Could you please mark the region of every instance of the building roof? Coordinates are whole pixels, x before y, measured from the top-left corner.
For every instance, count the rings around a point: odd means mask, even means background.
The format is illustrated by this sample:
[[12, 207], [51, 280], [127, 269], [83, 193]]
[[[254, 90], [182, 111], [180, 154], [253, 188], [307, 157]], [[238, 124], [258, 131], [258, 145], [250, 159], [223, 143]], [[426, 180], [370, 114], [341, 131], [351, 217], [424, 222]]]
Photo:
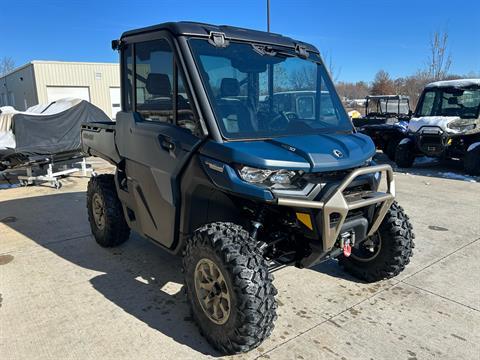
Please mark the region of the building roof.
[[247, 41], [295, 48], [296, 45], [304, 45], [308, 51], [315, 52], [319, 52], [313, 45], [274, 33], [223, 25], [216, 25], [193, 22], [168, 22], [160, 24], [138, 29], [128, 31], [123, 33], [121, 38], [157, 31], [166, 30], [177, 36], [195, 36], [207, 38], [211, 32], [219, 32], [224, 33], [226, 38], [232, 40]]
[[465, 87], [476, 86], [480, 86], [480, 79], [456, 79], [458, 80], [453, 80], [439, 81], [431, 83], [427, 85], [426, 84], [426, 88], [431, 88], [452, 87]]
[[33, 60], [25, 64], [15, 68], [4, 75], [0, 77], [0, 79], [4, 78], [33, 64], [62, 64], [83, 65], [106, 65], [119, 66], [119, 64], [117, 63], [95, 62], [80, 62], [60, 61], [38, 60]]

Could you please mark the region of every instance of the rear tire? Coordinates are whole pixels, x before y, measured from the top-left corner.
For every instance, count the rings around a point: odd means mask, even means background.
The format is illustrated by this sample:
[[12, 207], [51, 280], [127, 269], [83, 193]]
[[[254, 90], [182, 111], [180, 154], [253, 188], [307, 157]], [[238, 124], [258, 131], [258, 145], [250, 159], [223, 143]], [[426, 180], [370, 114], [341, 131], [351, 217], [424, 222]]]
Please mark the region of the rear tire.
[[[274, 297], [277, 292], [272, 282], [274, 278], [268, 270], [268, 266], [261, 253], [247, 231], [240, 226], [230, 223], [217, 222], [200, 227], [187, 243], [184, 254], [183, 265], [187, 295], [191, 306], [193, 316], [202, 334], [212, 346], [224, 353], [231, 354], [245, 352], [257, 347], [273, 331], [277, 305]], [[222, 304], [219, 314], [214, 309]]]
[[473, 149], [467, 152], [464, 159], [464, 167], [467, 174], [471, 175], [476, 176], [480, 175], [480, 145], [478, 146], [477, 146]]
[[413, 254], [414, 242], [414, 236], [411, 224], [408, 217], [404, 212], [403, 208], [394, 202], [385, 217], [376, 233], [371, 237], [379, 236], [380, 240], [380, 245], [378, 248], [378, 253], [372, 255], [371, 259], [366, 258], [356, 257], [353, 251], [349, 258], [342, 255], [339, 258], [339, 263], [347, 272], [356, 277], [367, 282], [373, 282], [393, 277], [397, 275], [404, 270], [405, 266], [410, 262], [410, 258]]
[[413, 165], [415, 158], [414, 148], [414, 144], [410, 141], [406, 143], [399, 143], [397, 147], [396, 146], [395, 157], [395, 161], [398, 166], [402, 168], [409, 168]]
[[87, 190], [87, 205], [88, 217], [92, 233], [97, 243], [103, 247], [112, 247], [120, 245], [128, 239], [130, 234], [130, 229], [124, 217], [122, 206], [118, 198], [115, 185], [114, 176], [110, 174], [104, 174], [90, 178]]

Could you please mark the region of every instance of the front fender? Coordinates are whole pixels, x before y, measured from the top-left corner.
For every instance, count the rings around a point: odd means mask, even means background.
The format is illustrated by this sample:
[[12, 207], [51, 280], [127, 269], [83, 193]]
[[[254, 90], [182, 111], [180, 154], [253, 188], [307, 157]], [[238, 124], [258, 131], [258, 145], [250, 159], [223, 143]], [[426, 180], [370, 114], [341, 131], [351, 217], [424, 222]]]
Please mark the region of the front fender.
[[236, 171], [229, 165], [205, 156], [200, 156], [200, 160], [204, 170], [214, 184], [220, 189], [233, 194], [253, 200], [267, 201], [271, 201], [275, 198], [269, 189], [263, 187], [248, 183], [240, 179]]

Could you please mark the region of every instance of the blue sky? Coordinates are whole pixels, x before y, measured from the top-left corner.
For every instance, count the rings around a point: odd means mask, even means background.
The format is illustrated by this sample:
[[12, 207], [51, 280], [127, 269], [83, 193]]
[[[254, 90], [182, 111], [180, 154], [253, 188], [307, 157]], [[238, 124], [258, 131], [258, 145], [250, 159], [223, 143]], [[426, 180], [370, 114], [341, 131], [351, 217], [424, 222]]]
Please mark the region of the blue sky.
[[[464, 74], [472, 71], [480, 73], [480, 0], [447, 1], [415, 0], [391, 1], [333, 0], [327, 1], [301, 0], [293, 1], [271, 0], [271, 31], [290, 36], [316, 45], [322, 53], [331, 56], [336, 68], [340, 70], [339, 80], [352, 81], [364, 80], [370, 82], [378, 69], [386, 69], [393, 77], [409, 75], [426, 64], [429, 38], [435, 30], [448, 30], [450, 37], [449, 43], [453, 61], [451, 73]], [[110, 49], [110, 40], [117, 38], [125, 30], [168, 21], [188, 20], [231, 25], [264, 30], [266, 26], [266, 0], [213, 1], [209, 0], [146, 1], [100, 0], [95, 1], [61, 0], [2, 1], [0, 8], [0, 57], [11, 56], [18, 66], [32, 60], [49, 60], [111, 62], [117, 61], [117, 54]]]

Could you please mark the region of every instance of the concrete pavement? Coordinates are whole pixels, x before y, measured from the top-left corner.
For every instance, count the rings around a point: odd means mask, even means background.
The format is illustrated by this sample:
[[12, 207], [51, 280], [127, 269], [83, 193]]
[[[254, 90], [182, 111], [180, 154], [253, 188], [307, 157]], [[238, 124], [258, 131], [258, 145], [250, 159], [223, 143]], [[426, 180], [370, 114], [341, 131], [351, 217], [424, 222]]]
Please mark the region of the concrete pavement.
[[[125, 245], [112, 249], [99, 248], [91, 236], [85, 210], [86, 178], [69, 177], [60, 191], [41, 186], [0, 190], [0, 358], [5, 359], [192, 359], [220, 356], [203, 340], [191, 319], [183, 292], [180, 259], [170, 256], [134, 233]], [[343, 273], [334, 261], [304, 271], [290, 267], [275, 271], [275, 284], [278, 290], [279, 315], [273, 335], [254, 351], [231, 358], [240, 359], [480, 359], [480, 183], [438, 178], [434, 169], [428, 174], [419, 175], [410, 173], [396, 173], [398, 200], [410, 216], [417, 236], [414, 257], [405, 271], [397, 278], [373, 284], [363, 284]]]

